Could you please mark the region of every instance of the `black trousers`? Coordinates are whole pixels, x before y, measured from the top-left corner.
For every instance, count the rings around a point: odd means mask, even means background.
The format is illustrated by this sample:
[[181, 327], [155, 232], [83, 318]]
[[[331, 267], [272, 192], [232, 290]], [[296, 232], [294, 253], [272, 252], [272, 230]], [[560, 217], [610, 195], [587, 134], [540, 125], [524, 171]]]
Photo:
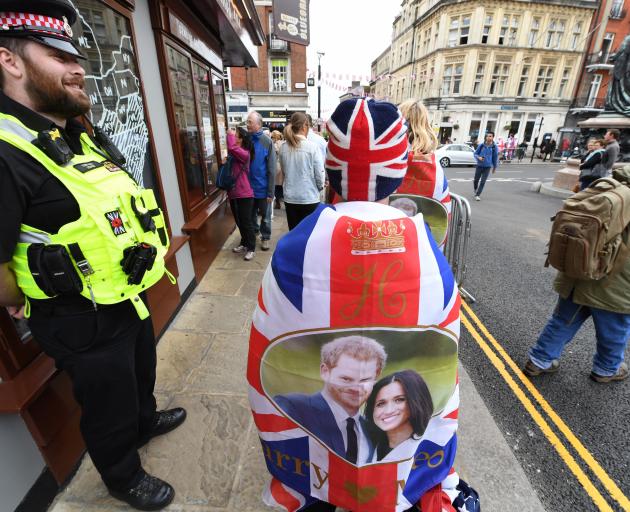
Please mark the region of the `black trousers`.
[[289, 230], [291, 230], [295, 227], [306, 217], [315, 211], [320, 204], [319, 202], [310, 204], [303, 204], [287, 203], [285, 200], [285, 204], [287, 220]]
[[247, 251], [255, 251], [256, 245], [256, 240], [254, 231], [254, 227], [252, 219], [252, 215], [254, 207], [254, 198], [239, 198], [230, 200], [230, 206], [238, 228], [241, 235], [241, 240], [240, 245], [247, 247]]
[[112, 489], [122, 490], [136, 485], [140, 477], [141, 463], [137, 450], [138, 441], [150, 431], [155, 417], [156, 403], [153, 393], [156, 375], [156, 356], [155, 339], [150, 318], [141, 321], [129, 300], [116, 305], [99, 307], [98, 311], [83, 308], [75, 312], [53, 306], [33, 305], [29, 325], [33, 335], [45, 353], [54, 359], [58, 368], [66, 371], [72, 381], [74, 395], [82, 410], [80, 428], [89, 453], [105, 484]]

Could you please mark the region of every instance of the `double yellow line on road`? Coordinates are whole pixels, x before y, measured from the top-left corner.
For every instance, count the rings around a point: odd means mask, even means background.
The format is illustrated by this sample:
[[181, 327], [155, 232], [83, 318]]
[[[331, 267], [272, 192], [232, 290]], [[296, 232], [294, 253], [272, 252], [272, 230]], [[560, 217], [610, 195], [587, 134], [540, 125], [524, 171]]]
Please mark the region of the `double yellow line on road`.
[[[462, 312], [461, 319], [463, 324], [518, 399], [522, 404], [566, 465], [584, 488], [598, 508], [603, 511], [613, 511], [610, 505], [557, 435], [529, 397], [527, 391], [533, 399], [574, 449], [579, 457], [588, 467], [601, 483], [611, 497], [626, 511], [630, 511], [630, 501], [612, 479], [584, 446], [520, 369], [472, 310], [468, 304], [462, 302]], [[513, 372], [520, 382], [515, 380], [508, 368]]]

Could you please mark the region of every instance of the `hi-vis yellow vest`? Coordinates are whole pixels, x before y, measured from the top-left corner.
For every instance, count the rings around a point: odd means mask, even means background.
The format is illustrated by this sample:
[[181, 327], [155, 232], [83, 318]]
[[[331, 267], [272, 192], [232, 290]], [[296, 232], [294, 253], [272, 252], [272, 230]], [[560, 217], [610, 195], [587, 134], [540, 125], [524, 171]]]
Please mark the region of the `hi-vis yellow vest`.
[[[77, 242], [84, 257], [95, 272], [86, 278], [77, 267], [77, 272], [83, 283], [82, 295], [98, 304], [116, 304], [130, 299], [142, 319], [149, 316], [148, 310], [138, 295], [160, 280], [166, 271], [173, 283], [174, 279], [165, 269], [164, 259], [169, 243], [163, 215], [157, 204], [152, 190], [142, 188], [122, 169], [107, 159], [86, 133], [80, 136], [84, 154], [74, 156], [70, 162], [62, 166], [57, 164], [32, 142], [38, 135], [14, 117], [0, 113], [0, 139], [27, 153], [63, 183], [77, 201], [81, 214], [78, 220], [63, 225], [57, 234], [47, 233], [22, 223], [20, 237], [10, 265], [17, 278], [17, 284], [27, 298], [50, 299], [37, 284], [29, 268], [27, 250], [31, 243], [58, 244], [68, 246]], [[157, 248], [157, 256], [151, 270], [146, 272], [140, 284], [130, 285], [121, 265], [124, 249], [142, 242]], [[156, 227], [155, 231], [144, 231], [132, 206], [132, 200], [137, 210], [151, 213]]]

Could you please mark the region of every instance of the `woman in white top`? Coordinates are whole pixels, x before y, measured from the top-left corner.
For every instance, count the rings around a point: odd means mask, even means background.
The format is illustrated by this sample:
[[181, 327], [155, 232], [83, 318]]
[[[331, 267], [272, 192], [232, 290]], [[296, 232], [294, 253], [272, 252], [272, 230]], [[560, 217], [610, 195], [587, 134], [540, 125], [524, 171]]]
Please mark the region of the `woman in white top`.
[[302, 220], [316, 209], [320, 203], [320, 192], [324, 186], [324, 164], [319, 150], [315, 144], [306, 139], [309, 128], [306, 115], [301, 112], [296, 112], [291, 116], [289, 124], [285, 127], [284, 132], [285, 143], [281, 147], [279, 153], [280, 164], [284, 178], [283, 187], [283, 192], [289, 231], [299, 224]]
[[402, 460], [413, 456], [417, 444], [424, 433], [433, 413], [433, 402], [428, 388], [423, 378], [416, 372], [412, 370], [403, 370], [384, 377], [376, 383], [366, 403], [365, 416], [368, 433], [374, 449], [373, 454], [367, 462], [373, 462], [385, 460]]

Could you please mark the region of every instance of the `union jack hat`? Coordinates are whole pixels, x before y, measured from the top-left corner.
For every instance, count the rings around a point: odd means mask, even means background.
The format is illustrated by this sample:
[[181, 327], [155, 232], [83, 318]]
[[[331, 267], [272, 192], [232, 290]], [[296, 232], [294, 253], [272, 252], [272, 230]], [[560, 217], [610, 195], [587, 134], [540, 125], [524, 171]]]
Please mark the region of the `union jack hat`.
[[395, 105], [387, 102], [377, 102], [372, 99], [352, 98], [340, 103], [327, 123], [329, 138], [327, 150], [326, 167], [331, 186], [341, 197], [348, 201], [377, 201], [390, 195], [399, 187], [407, 170], [407, 155], [408, 149], [407, 128], [401, 113]]
[[21, 37], [29, 39], [46, 46], [58, 49], [79, 58], [85, 58], [74, 41], [71, 25], [76, 21], [77, 15], [76, 11], [68, 0], [22, 0], [0, 0], [0, 37]]

